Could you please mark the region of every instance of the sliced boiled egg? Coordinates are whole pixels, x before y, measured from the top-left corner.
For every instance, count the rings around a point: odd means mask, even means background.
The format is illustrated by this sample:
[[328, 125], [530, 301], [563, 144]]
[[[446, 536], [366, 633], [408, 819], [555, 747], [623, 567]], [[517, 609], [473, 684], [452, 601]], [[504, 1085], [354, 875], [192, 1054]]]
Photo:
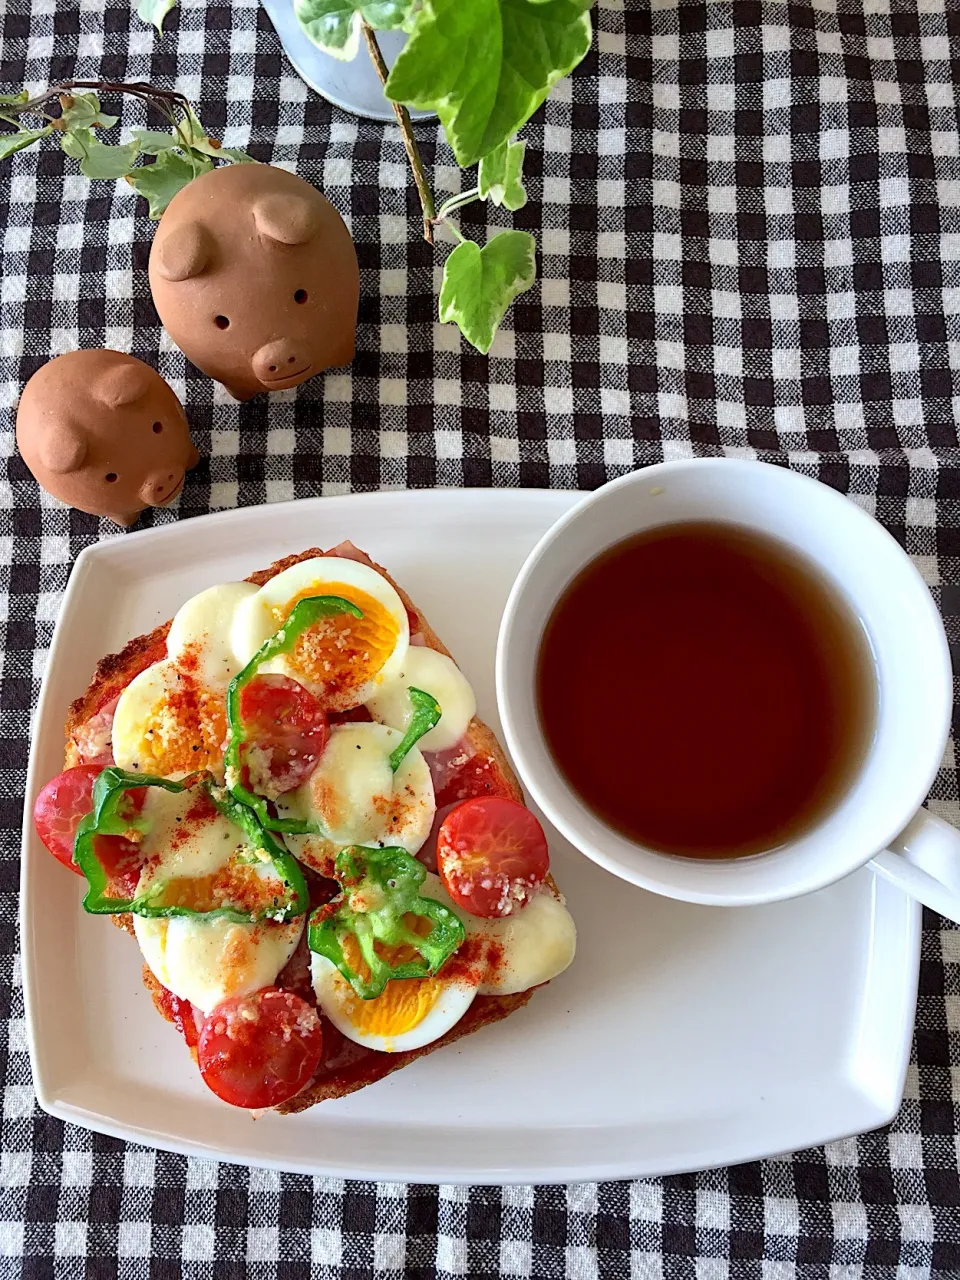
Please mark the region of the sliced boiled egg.
[[269, 859], [249, 843], [243, 831], [219, 812], [205, 789], [197, 788], [174, 794], [158, 788], [147, 788], [142, 814], [147, 829], [139, 846], [143, 865], [137, 889], [138, 896], [152, 892], [157, 905], [183, 906], [201, 912], [229, 905], [240, 911], [267, 914], [286, 895], [286, 888]]
[[418, 741], [420, 751], [433, 752], [450, 749], [461, 741], [476, 712], [476, 699], [471, 686], [451, 658], [426, 646], [412, 645], [408, 649], [401, 668], [393, 680], [384, 683], [366, 705], [374, 719], [401, 731], [406, 731], [414, 712], [408, 692], [410, 685], [432, 694], [439, 704], [442, 713], [439, 722]]
[[145, 961], [160, 982], [178, 997], [187, 1000], [205, 1014], [229, 997], [247, 994], [273, 984], [293, 953], [304, 927], [303, 916], [284, 924], [270, 921], [240, 923], [219, 919], [180, 917], [154, 919], [134, 916], [134, 931]]
[[169, 658], [152, 665], [135, 677], [120, 695], [114, 716], [112, 734], [114, 761], [121, 768], [147, 775], [178, 778], [201, 768], [222, 774], [222, 752], [226, 731], [225, 695], [222, 689], [212, 689]]
[[[427, 978], [398, 979], [389, 981], [380, 996], [370, 1000], [361, 1000], [331, 961], [315, 952], [311, 954], [311, 975], [318, 1004], [321, 1010], [345, 1037], [366, 1047], [384, 1052], [400, 1052], [419, 1048], [438, 1039], [453, 1027], [468, 1010], [477, 992], [475, 983], [463, 978], [444, 978], [442, 974]], [[348, 962], [355, 967], [359, 957], [347, 954]]]
[[251, 583], [233, 582], [212, 587], [188, 599], [173, 619], [167, 637], [167, 658], [141, 672], [125, 689], [118, 700], [112, 728], [114, 762], [121, 768], [166, 777], [179, 777], [198, 769], [208, 768], [219, 774], [222, 770], [222, 751], [226, 732], [225, 689], [241, 667], [229, 640], [235, 613], [242, 602], [257, 594], [258, 588]]
[[[482, 919], [470, 915], [453, 904], [439, 877], [429, 872], [419, 892], [453, 909], [463, 923], [466, 935], [464, 943], [433, 978], [390, 980], [379, 997], [365, 1001], [356, 994], [331, 960], [311, 952], [311, 973], [319, 1008], [349, 1040], [379, 1051], [396, 1052], [419, 1048], [443, 1036], [464, 1016], [476, 995], [508, 995], [528, 990], [561, 974], [575, 957], [576, 927], [564, 904], [545, 888], [519, 913], [503, 919]], [[355, 942], [348, 934], [342, 941], [347, 962], [360, 973], [363, 963]]]
[[279, 816], [317, 822], [323, 827], [324, 835], [288, 835], [285, 840], [297, 857], [324, 872], [338, 848], [356, 844], [401, 847], [414, 854], [428, 838], [435, 813], [434, 789], [429, 767], [417, 747], [410, 750], [394, 774], [388, 758], [404, 736], [398, 729], [371, 723], [347, 723], [333, 726], [325, 749], [309, 779], [298, 788], [276, 799]]
[[[145, 861], [138, 888], [139, 895], [163, 883], [164, 900], [203, 910], [222, 903], [224, 894], [245, 908], [268, 907], [281, 888], [270, 865], [242, 858], [247, 853], [242, 833], [213, 807], [205, 793], [196, 791], [174, 794], [150, 788], [142, 811], [148, 828], [140, 849]], [[134, 931], [146, 963], [164, 986], [205, 1013], [228, 997], [246, 994], [273, 983], [295, 948], [303, 929], [303, 917], [284, 924], [268, 920], [252, 923], [197, 917], [149, 918], [133, 916]]]
[[366, 564], [336, 557], [318, 557], [298, 563], [274, 577], [237, 606], [230, 637], [234, 653], [242, 667], [252, 658], [266, 640], [278, 632], [299, 601], [316, 596], [339, 596], [353, 603], [363, 613], [361, 618], [346, 613], [319, 620], [300, 636], [291, 651], [263, 664], [261, 672], [285, 674], [303, 683], [332, 710], [346, 710], [364, 703], [382, 684], [392, 679], [401, 667], [409, 645], [409, 625], [406, 610], [395, 588], [380, 574]]
[[463, 923], [466, 935], [465, 948], [470, 948], [475, 963], [483, 964], [478, 992], [487, 995], [506, 995], [521, 992], [551, 980], [564, 971], [573, 961], [576, 949], [576, 926], [565, 904], [545, 886], [532, 896], [523, 909], [506, 917], [494, 919], [476, 917], [454, 904], [438, 876], [428, 873], [420, 892], [439, 901], [456, 912]]
[[212, 587], [189, 599], [179, 610], [171, 623], [167, 638], [167, 655], [182, 669], [192, 674], [207, 687], [224, 689], [242, 667], [233, 651], [230, 639], [234, 616], [240, 603], [258, 592], [257, 585], [245, 582], [231, 582]]

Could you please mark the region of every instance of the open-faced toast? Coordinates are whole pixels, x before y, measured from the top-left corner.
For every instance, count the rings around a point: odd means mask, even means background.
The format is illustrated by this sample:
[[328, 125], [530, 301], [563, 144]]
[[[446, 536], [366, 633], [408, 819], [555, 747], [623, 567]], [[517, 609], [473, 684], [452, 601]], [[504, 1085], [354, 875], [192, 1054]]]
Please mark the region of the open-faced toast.
[[[445, 1034], [427, 1044], [404, 1051], [380, 1052], [345, 1038], [323, 1018], [324, 1050], [320, 1065], [305, 1088], [276, 1108], [282, 1112], [297, 1112], [324, 1100], [344, 1096], [397, 1070], [424, 1055], [508, 1016], [527, 1002], [533, 993], [532, 988], [501, 995], [478, 994], [464, 1014]], [[109, 765], [112, 761], [111, 729], [114, 709], [121, 694], [139, 674], [165, 657], [170, 623], [130, 641], [121, 652], [102, 659], [85, 693], [72, 704], [65, 726], [65, 763], [68, 768], [86, 764]], [[437, 810], [477, 797], [498, 796], [522, 803], [522, 790], [495, 734], [474, 714], [455, 752], [449, 753], [434, 771]], [[347, 542], [327, 552], [314, 548], [279, 560], [245, 580], [259, 587], [295, 565], [327, 555], [355, 561], [375, 571], [397, 592], [407, 613], [411, 645], [421, 645], [453, 658], [404, 589], [394, 582], [386, 570]], [[184, 1015], [184, 1001], [173, 998], [148, 967], [144, 965], [144, 980], [160, 1013], [180, 1028], [195, 1057], [197, 1036], [189, 1005]], [[309, 972], [310, 959], [305, 933], [296, 951], [277, 979], [277, 985], [312, 1000]], [[132, 933], [131, 916], [115, 915], [114, 921]], [[559, 898], [555, 883], [548, 875], [546, 885]]]

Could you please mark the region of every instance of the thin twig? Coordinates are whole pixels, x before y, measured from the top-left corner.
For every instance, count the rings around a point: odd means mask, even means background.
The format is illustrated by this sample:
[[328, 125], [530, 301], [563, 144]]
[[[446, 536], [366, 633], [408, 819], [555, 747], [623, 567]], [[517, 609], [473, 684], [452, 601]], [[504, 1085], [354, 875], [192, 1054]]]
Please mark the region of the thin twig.
[[19, 115], [34, 111], [47, 102], [77, 89], [87, 89], [107, 93], [129, 94], [160, 110], [168, 119], [172, 119], [172, 104], [176, 103], [185, 108], [190, 104], [184, 95], [172, 90], [164, 90], [144, 82], [84, 81], [71, 79], [50, 87], [34, 98], [19, 104], [4, 104], [4, 114]]
[[[433, 229], [436, 213], [432, 194], [424, 170], [408, 111], [401, 104], [391, 103], [398, 122], [422, 208], [424, 239], [432, 245], [434, 241]], [[385, 85], [389, 74], [373, 30], [368, 23], [363, 22], [362, 29], [370, 57], [381, 83]]]

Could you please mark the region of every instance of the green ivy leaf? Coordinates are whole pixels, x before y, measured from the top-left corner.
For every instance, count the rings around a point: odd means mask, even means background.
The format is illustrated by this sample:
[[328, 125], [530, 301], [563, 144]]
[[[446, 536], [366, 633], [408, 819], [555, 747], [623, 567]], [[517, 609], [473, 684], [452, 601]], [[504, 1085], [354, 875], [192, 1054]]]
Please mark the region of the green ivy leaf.
[[89, 128], [94, 125], [104, 128], [111, 128], [118, 122], [119, 117], [101, 112], [99, 97], [95, 93], [73, 94], [73, 105], [61, 111], [61, 127], [65, 130], [74, 130], [78, 128]]
[[215, 159], [228, 160], [233, 163], [257, 163], [254, 159], [241, 150], [223, 147], [218, 141], [207, 136], [203, 126], [191, 107], [186, 105], [184, 116], [179, 125], [180, 133], [185, 137], [193, 150]]
[[89, 129], [81, 128], [60, 135], [61, 147], [67, 155], [79, 160], [81, 172], [89, 178], [119, 178], [125, 176], [135, 162], [139, 149], [136, 141], [123, 145], [109, 145], [100, 142]]
[[138, 15], [142, 21], [152, 24], [157, 28], [158, 32], [162, 33], [164, 19], [176, 5], [177, 0], [139, 0], [137, 8]]
[[152, 130], [134, 131], [134, 136], [139, 144], [141, 153], [155, 156], [176, 148], [184, 151], [184, 138], [188, 139], [190, 150], [212, 158], [217, 158], [234, 163], [257, 163], [254, 159], [241, 150], [221, 146], [203, 134], [202, 127], [191, 111], [191, 118], [181, 122], [181, 136], [173, 132], [167, 133]]
[[446, 260], [439, 302], [440, 321], [455, 323], [469, 342], [483, 354], [488, 352], [507, 308], [518, 295], [532, 286], [536, 271], [534, 236], [522, 231], [504, 231], [494, 237], [482, 248], [472, 241], [465, 241], [456, 247]]
[[513, 211], [519, 210], [527, 203], [527, 195], [522, 180], [522, 169], [526, 145], [525, 141], [506, 141], [480, 160], [478, 172], [478, 190], [480, 196]]
[[47, 126], [40, 129], [26, 130], [0, 135], [0, 160], [5, 158], [20, 150], [24, 149], [45, 137], [50, 135], [53, 131], [52, 126]]
[[180, 141], [176, 134], [153, 130], [133, 130], [133, 136], [137, 140], [141, 154], [154, 155], [181, 145]]
[[203, 144], [192, 143], [192, 149], [212, 158], [219, 159], [233, 163], [245, 163], [254, 164], [259, 162], [242, 150], [220, 146], [209, 139], [204, 139]]
[[16, 94], [10, 95], [0, 95], [0, 105], [13, 104], [20, 104], [29, 101], [29, 95], [26, 90], [22, 90]]
[[322, 51], [341, 60], [352, 60], [358, 52], [362, 24], [365, 20], [373, 29], [397, 29], [407, 26], [414, 8], [414, 0], [294, 0], [294, 12], [305, 34]]
[[126, 180], [138, 193], [146, 198], [149, 204], [149, 217], [155, 220], [160, 218], [173, 196], [195, 177], [214, 168], [213, 163], [200, 157], [186, 158], [177, 151], [167, 150], [160, 154], [153, 163], [138, 167], [126, 175]]
[[546, 98], [552, 86], [578, 64], [590, 48], [591, 26], [588, 11], [592, 0], [424, 0], [410, 39], [399, 55], [384, 90], [389, 99], [438, 114], [458, 163], [464, 168], [477, 162], [518, 130]]

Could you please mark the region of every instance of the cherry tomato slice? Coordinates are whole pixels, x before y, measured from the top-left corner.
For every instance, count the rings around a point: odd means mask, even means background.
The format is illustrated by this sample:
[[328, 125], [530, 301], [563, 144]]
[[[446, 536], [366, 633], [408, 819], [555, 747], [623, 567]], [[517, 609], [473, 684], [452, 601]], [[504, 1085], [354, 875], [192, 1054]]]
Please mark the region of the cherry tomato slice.
[[93, 810], [92, 793], [94, 784], [102, 769], [97, 765], [81, 765], [66, 770], [48, 782], [37, 795], [33, 812], [34, 825], [40, 840], [56, 859], [82, 876], [80, 869], [73, 861], [73, 850], [77, 828], [82, 818]]
[[270, 795], [278, 795], [294, 789], [309, 778], [328, 740], [329, 732], [327, 719], [321, 703], [302, 685], [283, 675], [257, 675], [240, 691], [239, 710], [248, 740], [244, 754], [245, 785]]
[[468, 799], [501, 795], [508, 797], [509, 786], [502, 770], [488, 753], [476, 751], [463, 739], [453, 747], [439, 752], [427, 752], [426, 757], [433, 780], [438, 810]]
[[221, 1003], [207, 1017], [201, 1029], [198, 1046], [198, 1062], [204, 1082], [222, 1100], [234, 1106], [252, 1109], [268, 1108], [288, 1100], [304, 1088], [316, 1072], [321, 1057], [323, 1040], [320, 1020], [314, 1007], [292, 992], [267, 987], [244, 997], [234, 997]]
[[503, 917], [521, 909], [535, 890], [543, 883], [549, 868], [549, 855], [545, 834], [535, 815], [515, 800], [503, 797], [476, 797], [458, 805], [443, 819], [437, 839], [438, 871], [448, 892], [455, 903], [473, 915], [488, 918]]
[[[93, 810], [92, 794], [95, 781], [102, 771], [100, 766], [87, 764], [66, 770], [46, 784], [39, 793], [35, 802], [33, 815], [35, 828], [45, 846], [59, 861], [79, 875], [83, 874], [72, 858], [77, 828], [82, 818]], [[119, 897], [131, 897], [135, 891], [140, 872], [140, 857], [138, 845], [119, 836], [98, 836], [96, 842], [96, 852], [108, 875], [111, 893]], [[147, 789], [138, 788], [125, 793], [126, 807], [130, 817], [142, 810]]]

